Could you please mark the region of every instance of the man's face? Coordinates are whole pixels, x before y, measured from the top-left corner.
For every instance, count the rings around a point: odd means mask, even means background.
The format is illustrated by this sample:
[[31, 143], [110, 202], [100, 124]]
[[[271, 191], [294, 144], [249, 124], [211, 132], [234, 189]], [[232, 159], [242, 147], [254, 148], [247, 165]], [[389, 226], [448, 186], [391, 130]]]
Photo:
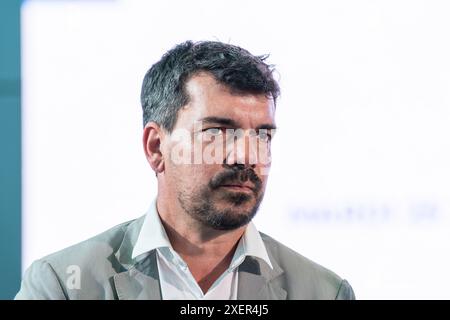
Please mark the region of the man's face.
[[275, 109], [273, 100], [263, 95], [244, 94], [232, 94], [228, 88], [220, 84], [209, 74], [202, 73], [193, 77], [187, 82], [186, 88], [191, 101], [178, 112], [178, 118], [172, 133], [163, 141], [162, 148], [165, 161], [164, 175], [166, 188], [172, 201], [178, 201], [180, 205], [191, 217], [205, 225], [217, 230], [233, 230], [249, 223], [256, 213], [265, 191], [270, 163], [270, 139], [275, 127], [274, 117]]

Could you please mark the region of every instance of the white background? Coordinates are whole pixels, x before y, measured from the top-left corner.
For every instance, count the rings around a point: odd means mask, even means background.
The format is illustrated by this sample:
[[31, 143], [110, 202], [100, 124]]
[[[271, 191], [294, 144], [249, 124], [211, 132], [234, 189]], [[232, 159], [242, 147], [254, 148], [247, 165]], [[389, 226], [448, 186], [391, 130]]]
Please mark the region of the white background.
[[256, 54], [271, 53], [269, 61], [277, 66], [282, 93], [277, 109], [278, 132], [274, 144], [274, 160], [266, 198], [255, 220], [258, 228], [351, 282], [358, 299], [448, 299], [450, 282], [450, 124], [450, 4], [446, 1], [237, 1], [32, 1], [25, 2], [22, 9], [23, 121], [23, 269], [27, 268], [33, 260], [88, 238], [120, 223], [142, 215], [155, 195], [156, 180], [145, 160], [141, 145], [142, 122], [139, 99], [141, 82], [146, 71], [166, 50], [185, 40], [218, 40], [239, 45]]

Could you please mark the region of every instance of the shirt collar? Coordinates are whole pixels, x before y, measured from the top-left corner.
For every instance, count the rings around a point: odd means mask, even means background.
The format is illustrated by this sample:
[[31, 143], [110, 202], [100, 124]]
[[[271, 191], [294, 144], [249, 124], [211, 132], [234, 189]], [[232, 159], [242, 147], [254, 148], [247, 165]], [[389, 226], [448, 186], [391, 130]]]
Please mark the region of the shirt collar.
[[[163, 226], [157, 211], [156, 200], [154, 200], [147, 212], [137, 240], [132, 253], [132, 260], [143, 254], [155, 249], [166, 247], [173, 250], [166, 232]], [[233, 268], [240, 264], [246, 256], [251, 256], [259, 258], [264, 261], [273, 269], [270, 259], [263, 241], [253, 222], [250, 222], [240, 240], [229, 268]]]
[[160, 219], [157, 209], [156, 204], [156, 200], [154, 200], [151, 205], [147, 212], [143, 223], [137, 240], [132, 253], [132, 259], [158, 248], [167, 247], [172, 248], [169, 239]]
[[229, 268], [233, 268], [237, 266], [243, 261], [246, 256], [252, 256], [261, 259], [268, 264], [271, 269], [273, 268], [264, 243], [262, 239], [253, 222], [250, 222], [247, 227], [243, 235], [240, 240]]

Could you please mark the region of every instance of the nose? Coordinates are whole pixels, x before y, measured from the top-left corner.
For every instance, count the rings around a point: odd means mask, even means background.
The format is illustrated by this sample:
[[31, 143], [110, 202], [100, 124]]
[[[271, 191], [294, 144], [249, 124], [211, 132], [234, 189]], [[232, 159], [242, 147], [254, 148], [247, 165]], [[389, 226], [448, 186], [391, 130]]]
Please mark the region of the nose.
[[[240, 164], [236, 163], [234, 164], [230, 164], [224, 163], [224, 167], [233, 170], [238, 171], [242, 171], [246, 169], [248, 167], [244, 164]], [[250, 165], [249, 167], [253, 169], [254, 169], [256, 165]]]
[[226, 155], [225, 163], [228, 165], [249, 166], [255, 169], [257, 162], [257, 152], [258, 148], [256, 139], [243, 130], [239, 129], [243, 131], [236, 135], [227, 143], [226, 150]]

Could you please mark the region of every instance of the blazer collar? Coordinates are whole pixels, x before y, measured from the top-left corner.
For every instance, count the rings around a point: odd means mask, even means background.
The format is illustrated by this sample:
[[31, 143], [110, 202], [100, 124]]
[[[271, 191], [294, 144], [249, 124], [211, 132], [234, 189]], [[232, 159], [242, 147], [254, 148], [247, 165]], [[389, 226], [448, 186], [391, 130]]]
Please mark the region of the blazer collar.
[[114, 281], [117, 297], [121, 300], [161, 300], [161, 295], [159, 277], [156, 258], [156, 252], [154, 249], [147, 257], [138, 262], [128, 270], [117, 274], [114, 277]]
[[132, 258], [132, 252], [138, 238], [143, 223], [145, 219], [145, 215], [135, 220], [134, 220], [127, 225], [122, 241], [119, 247], [115, 253], [115, 257], [120, 264], [127, 269], [131, 268], [138, 260]]
[[283, 273], [283, 271], [276, 262], [276, 261], [272, 259], [272, 263], [273, 269], [259, 259], [249, 256], [247, 256], [243, 263], [239, 266], [238, 273], [238, 292], [237, 294], [238, 300], [285, 300], [287, 296], [287, 292], [283, 289], [280, 277]]
[[145, 215], [130, 223], [127, 227], [121, 244], [115, 254], [116, 259], [123, 267], [122, 272], [115, 274], [113, 279], [118, 298], [122, 300], [157, 300], [161, 299], [161, 295], [159, 281], [159, 277], [156, 259], [156, 251], [154, 250], [145, 255], [132, 259], [132, 252], [137, 240], [145, 218]]

